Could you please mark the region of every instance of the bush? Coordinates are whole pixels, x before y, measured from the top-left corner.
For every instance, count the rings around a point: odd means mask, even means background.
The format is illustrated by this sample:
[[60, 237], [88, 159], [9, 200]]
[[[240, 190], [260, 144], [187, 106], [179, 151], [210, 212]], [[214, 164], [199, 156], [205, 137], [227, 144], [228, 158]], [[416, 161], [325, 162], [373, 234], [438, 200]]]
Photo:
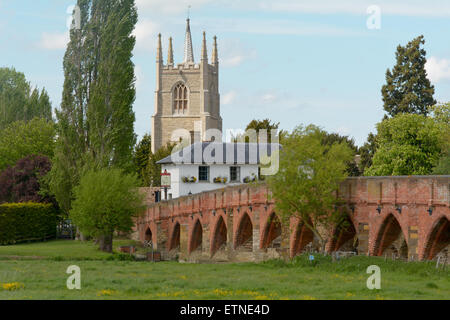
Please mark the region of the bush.
[[56, 229], [58, 218], [57, 211], [54, 206], [48, 204], [26, 203], [22, 203], [20, 204], [6, 204], [0, 205], [0, 245], [4, 245], [13, 244], [21, 242], [44, 240], [56, 237]]
[[57, 201], [47, 196], [40, 195], [41, 187], [40, 179], [46, 175], [51, 170], [51, 163], [48, 157], [36, 155], [30, 155], [18, 161], [15, 166], [7, 168], [7, 169], [0, 173], [0, 203], [24, 203], [28, 202], [41, 203], [54, 203]]

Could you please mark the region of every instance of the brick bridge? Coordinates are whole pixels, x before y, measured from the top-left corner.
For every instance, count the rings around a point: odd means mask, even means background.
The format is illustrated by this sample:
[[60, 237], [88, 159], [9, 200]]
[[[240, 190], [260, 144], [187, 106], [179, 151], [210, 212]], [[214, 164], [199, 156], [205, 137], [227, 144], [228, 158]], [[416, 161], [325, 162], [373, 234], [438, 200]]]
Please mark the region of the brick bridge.
[[[191, 262], [214, 261], [259, 261], [271, 258], [292, 257], [311, 247], [315, 237], [300, 221], [292, 219], [289, 227], [284, 227], [280, 224], [273, 201], [268, 200], [268, 189], [264, 184], [256, 186], [245, 185], [227, 188], [149, 205], [144, 215], [136, 221], [134, 237], [142, 241], [152, 241], [156, 250], [161, 252], [164, 259], [176, 259]], [[327, 245], [327, 251], [356, 251], [360, 254], [377, 256], [394, 255], [401, 258], [413, 260], [433, 259], [439, 254], [446, 254], [450, 248], [450, 176], [412, 176], [408, 177], [371, 177], [349, 178], [342, 185], [338, 194], [347, 201], [349, 228], [334, 231], [336, 236]]]

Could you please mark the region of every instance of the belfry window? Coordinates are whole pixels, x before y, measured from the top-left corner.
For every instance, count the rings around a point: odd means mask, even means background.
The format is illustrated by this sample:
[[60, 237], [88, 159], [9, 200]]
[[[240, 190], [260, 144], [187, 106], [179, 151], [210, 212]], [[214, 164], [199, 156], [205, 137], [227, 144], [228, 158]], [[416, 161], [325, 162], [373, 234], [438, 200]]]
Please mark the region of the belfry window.
[[176, 113], [180, 113], [182, 114], [186, 112], [188, 107], [188, 90], [186, 86], [184, 84], [180, 83], [175, 87], [174, 92], [174, 112]]

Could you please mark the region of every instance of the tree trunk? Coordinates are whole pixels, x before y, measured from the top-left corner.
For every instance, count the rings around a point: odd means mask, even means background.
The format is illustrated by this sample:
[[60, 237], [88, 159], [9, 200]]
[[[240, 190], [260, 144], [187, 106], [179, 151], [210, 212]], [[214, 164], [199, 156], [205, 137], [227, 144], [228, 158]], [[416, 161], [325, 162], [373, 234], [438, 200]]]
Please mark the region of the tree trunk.
[[107, 235], [103, 235], [98, 238], [99, 242], [100, 250], [104, 251], [105, 252], [112, 253], [113, 251], [113, 247], [112, 249], [113, 243], [113, 235], [111, 234]]
[[80, 233], [79, 240], [84, 242], [85, 241], [89, 241], [89, 237], [85, 236], [81, 231]]
[[321, 250], [321, 254], [325, 256], [327, 255], [326, 248], [327, 241], [326, 241], [322, 239], [320, 241]]
[[87, 241], [89, 240], [88, 237], [87, 237], [82, 233], [78, 227], [76, 229], [76, 236], [75, 240], [81, 241], [84, 242], [82, 241]]

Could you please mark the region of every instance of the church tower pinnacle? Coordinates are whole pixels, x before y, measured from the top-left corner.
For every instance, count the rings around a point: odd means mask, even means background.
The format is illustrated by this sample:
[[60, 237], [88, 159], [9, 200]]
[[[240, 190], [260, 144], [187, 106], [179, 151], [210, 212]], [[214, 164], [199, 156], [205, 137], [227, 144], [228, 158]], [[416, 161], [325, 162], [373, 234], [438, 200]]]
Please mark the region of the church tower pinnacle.
[[167, 63], [168, 65], [172, 65], [173, 67], [174, 61], [173, 50], [172, 37], [170, 37], [169, 40], [168, 58]]
[[184, 62], [185, 64], [194, 63], [194, 58], [192, 41], [192, 37], [190, 27], [190, 20], [188, 17], [187, 22], [185, 40], [184, 60]]
[[212, 64], [213, 66], [217, 66], [219, 62], [218, 55], [217, 37], [215, 35], [214, 37], [213, 49], [212, 54]]
[[208, 63], [207, 43], [206, 40], [206, 34], [207, 33], [203, 32], [203, 37], [202, 50], [201, 55], [202, 53], [202, 59], [201, 57], [202, 63]]

